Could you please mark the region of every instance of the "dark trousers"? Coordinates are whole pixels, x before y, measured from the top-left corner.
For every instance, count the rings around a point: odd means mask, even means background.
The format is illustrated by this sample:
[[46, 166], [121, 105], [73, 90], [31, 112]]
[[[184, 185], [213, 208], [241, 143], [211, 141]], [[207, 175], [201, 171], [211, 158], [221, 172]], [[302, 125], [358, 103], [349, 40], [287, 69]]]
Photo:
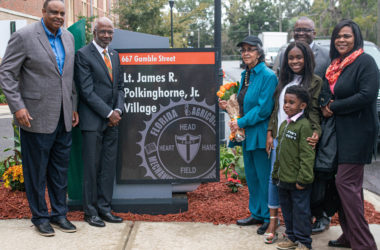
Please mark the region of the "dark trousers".
[[370, 231], [368, 224], [364, 216], [364, 203], [362, 186], [363, 182], [364, 169], [364, 165], [348, 164], [338, 164], [338, 171], [336, 177], [336, 186], [340, 197], [341, 205], [340, 209], [338, 211], [340, 223], [343, 233], [338, 240], [343, 243], [350, 243], [352, 250], [373, 250], [377, 249], [373, 236]]
[[286, 189], [279, 187], [278, 189], [281, 209], [283, 216], [286, 228], [285, 232], [290, 240], [294, 242], [299, 242], [311, 249], [312, 240], [310, 236], [311, 236], [311, 219], [310, 204], [311, 188], [307, 188], [302, 190], [293, 189], [293, 190]]
[[315, 172], [315, 176], [314, 181], [312, 186], [311, 201], [311, 212], [312, 216], [315, 216], [318, 220], [324, 216], [324, 212], [328, 217], [332, 217], [337, 211], [339, 206], [339, 197], [336, 189], [335, 182], [335, 176], [328, 177], [322, 173]]
[[[28, 132], [22, 129], [20, 133], [21, 139], [21, 146], [23, 170], [26, 193], [32, 215], [32, 220], [33, 224], [38, 225], [52, 220], [56, 220], [62, 217], [66, 217], [67, 209], [66, 199], [67, 187], [67, 175], [69, 163], [71, 143], [72, 141], [71, 132], [66, 132], [63, 120], [62, 115], [56, 129], [52, 134], [44, 134]], [[47, 184], [47, 186], [52, 210], [50, 216], [49, 214], [45, 199], [45, 190]]]
[[93, 216], [99, 213], [105, 214], [106, 213], [111, 212], [111, 205], [113, 190], [114, 180], [116, 172], [117, 151], [118, 143], [118, 127], [106, 127], [104, 131], [82, 131], [83, 146], [82, 153], [84, 163], [83, 178], [83, 206], [85, 215]]

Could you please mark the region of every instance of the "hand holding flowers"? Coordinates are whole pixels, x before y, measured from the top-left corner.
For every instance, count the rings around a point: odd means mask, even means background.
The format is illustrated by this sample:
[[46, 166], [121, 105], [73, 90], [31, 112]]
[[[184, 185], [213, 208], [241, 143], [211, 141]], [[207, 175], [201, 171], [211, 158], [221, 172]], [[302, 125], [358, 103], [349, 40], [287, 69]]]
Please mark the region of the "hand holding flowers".
[[231, 141], [242, 142], [245, 138], [245, 134], [244, 129], [238, 127], [237, 123], [237, 119], [240, 118], [240, 114], [239, 105], [237, 99], [237, 93], [239, 89], [239, 82], [230, 82], [220, 86], [218, 93], [217, 91], [217, 96], [220, 98], [219, 103], [219, 108], [226, 110], [230, 117], [231, 131], [229, 138]]

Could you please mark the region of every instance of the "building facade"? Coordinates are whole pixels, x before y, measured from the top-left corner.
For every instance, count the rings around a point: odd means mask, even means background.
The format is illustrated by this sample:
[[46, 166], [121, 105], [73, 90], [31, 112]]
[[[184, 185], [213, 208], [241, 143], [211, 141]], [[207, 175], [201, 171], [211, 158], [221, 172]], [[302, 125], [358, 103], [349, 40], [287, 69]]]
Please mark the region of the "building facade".
[[[80, 16], [88, 17], [93, 16], [101, 17], [106, 16], [110, 18], [116, 24], [117, 20], [116, 15], [112, 11], [117, 5], [118, 0], [64, 0], [66, 9], [66, 18], [65, 27], [67, 27], [78, 21]], [[41, 11], [44, 0], [2, 0], [0, 3], [0, 20], [25, 20], [30, 23], [40, 20], [42, 16], [42, 11]]]
[[[42, 8], [45, 0], [0, 0], [0, 32], [2, 35], [2, 39], [0, 39], [0, 63], [6, 49], [7, 44], [12, 32], [34, 22], [40, 21], [42, 14]], [[117, 16], [111, 11], [115, 8], [117, 8], [118, 0], [62, 0], [65, 4], [66, 17], [64, 26], [68, 27], [79, 20], [81, 16], [88, 17], [95, 16], [100, 17], [107, 16], [113, 21], [116, 27], [118, 22]]]

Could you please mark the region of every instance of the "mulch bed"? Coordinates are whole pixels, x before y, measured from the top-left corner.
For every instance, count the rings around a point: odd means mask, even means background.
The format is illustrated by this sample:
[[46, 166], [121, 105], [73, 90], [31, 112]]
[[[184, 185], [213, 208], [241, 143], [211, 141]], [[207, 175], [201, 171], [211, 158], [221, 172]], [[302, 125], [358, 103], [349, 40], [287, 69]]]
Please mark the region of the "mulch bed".
[[[248, 190], [246, 186], [242, 188], [236, 193], [231, 193], [230, 189], [224, 184], [226, 180], [221, 172], [221, 178], [220, 182], [214, 183], [209, 183], [201, 184], [195, 191], [187, 193], [188, 201], [188, 211], [176, 214], [158, 215], [137, 214], [129, 213], [116, 213], [125, 220], [134, 221], [155, 221], [174, 222], [207, 222], [217, 224], [235, 224], [237, 219], [245, 218], [250, 214], [248, 208]], [[12, 191], [0, 186], [0, 219], [31, 218], [31, 214], [29, 208], [25, 192]], [[380, 224], [380, 213], [376, 211], [371, 203], [365, 201], [365, 217], [370, 224]], [[83, 221], [83, 212], [77, 211], [68, 213], [68, 220]], [[332, 225], [338, 225], [338, 218], [336, 214], [332, 220]], [[46, 193], [46, 201], [48, 197]]]

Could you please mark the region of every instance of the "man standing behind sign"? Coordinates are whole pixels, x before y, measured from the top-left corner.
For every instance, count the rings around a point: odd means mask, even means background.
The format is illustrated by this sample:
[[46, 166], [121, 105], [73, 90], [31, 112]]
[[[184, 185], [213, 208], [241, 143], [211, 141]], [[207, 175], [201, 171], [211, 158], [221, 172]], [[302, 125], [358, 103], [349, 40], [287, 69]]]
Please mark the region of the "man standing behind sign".
[[[76, 94], [73, 82], [74, 56], [74, 40], [72, 35], [67, 31], [61, 28], [64, 22], [65, 10], [63, 0], [46, 0], [43, 5], [42, 13], [43, 17], [40, 21], [30, 25], [13, 34], [9, 42], [0, 70], [0, 84], [6, 96], [11, 111], [14, 115], [16, 123], [20, 126], [22, 161], [26, 192], [32, 215], [32, 221], [42, 236], [53, 236], [54, 232], [51, 223], [66, 232], [75, 232], [77, 228], [66, 219], [67, 207], [66, 203], [67, 177], [70, 156], [71, 138], [71, 127], [78, 125], [78, 115], [76, 111]], [[50, 216], [45, 199], [45, 190], [47, 184], [51, 206]]]
[[81, 119], [80, 127], [82, 132], [83, 142], [82, 157], [84, 161], [83, 182], [83, 205], [85, 214], [84, 218], [91, 226], [103, 227], [106, 225], [102, 220], [113, 223], [118, 223], [123, 222], [121, 218], [111, 213], [111, 203], [113, 191], [113, 187], [116, 169], [118, 138], [118, 126], [121, 119], [123, 104], [123, 84], [122, 79], [119, 75], [119, 57], [117, 52], [109, 48], [108, 46], [112, 40], [114, 29], [111, 20], [104, 16], [96, 21], [93, 33], [94, 37], [94, 41], [81, 49], [77, 52], [75, 60], [75, 81], [77, 85], [80, 97], [78, 109]]
[[[315, 26], [314, 22], [308, 17], [300, 17], [296, 22], [294, 26], [293, 33], [293, 37], [296, 42], [301, 41], [308, 43], [314, 54], [315, 62], [315, 66], [314, 73], [320, 77], [323, 78], [325, 74], [327, 68], [330, 64], [329, 51], [325, 48], [317, 44], [314, 40], [316, 35]], [[273, 69], [278, 76], [280, 75], [280, 71], [283, 60], [284, 54], [287, 46], [284, 46], [279, 53], [275, 60], [274, 64]]]

